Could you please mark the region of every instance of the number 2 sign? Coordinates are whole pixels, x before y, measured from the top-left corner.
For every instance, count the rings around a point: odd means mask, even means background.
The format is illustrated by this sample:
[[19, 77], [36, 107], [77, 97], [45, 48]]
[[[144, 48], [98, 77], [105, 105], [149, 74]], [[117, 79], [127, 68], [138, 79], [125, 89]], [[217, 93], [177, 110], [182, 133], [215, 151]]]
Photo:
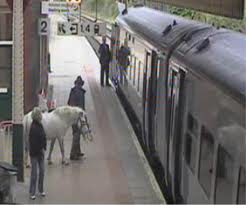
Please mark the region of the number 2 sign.
[[38, 27], [38, 31], [40, 36], [45, 36], [49, 35], [50, 31], [50, 19], [48, 18], [40, 18], [39, 20]]

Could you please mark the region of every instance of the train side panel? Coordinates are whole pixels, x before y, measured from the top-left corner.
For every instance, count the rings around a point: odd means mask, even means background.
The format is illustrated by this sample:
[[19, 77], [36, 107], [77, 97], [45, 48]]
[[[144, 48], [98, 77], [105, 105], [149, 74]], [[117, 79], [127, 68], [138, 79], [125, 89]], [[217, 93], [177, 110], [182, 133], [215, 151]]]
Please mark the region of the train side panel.
[[[186, 124], [185, 133], [183, 137], [182, 174], [181, 187], [181, 193], [186, 203], [236, 203], [235, 198], [237, 194], [237, 181], [234, 174], [239, 172], [240, 167], [244, 166], [245, 159], [238, 160], [240, 150], [236, 142], [232, 151], [228, 144], [233, 136], [226, 136], [225, 132], [231, 132], [237, 137], [234, 141], [238, 140], [245, 144], [245, 116], [243, 115], [245, 107], [241, 103], [234, 100], [229, 96], [224, 93], [214, 85], [206, 79], [193, 73], [187, 73], [186, 80], [189, 85], [187, 111], [186, 116]], [[245, 157], [245, 151], [241, 150]]]

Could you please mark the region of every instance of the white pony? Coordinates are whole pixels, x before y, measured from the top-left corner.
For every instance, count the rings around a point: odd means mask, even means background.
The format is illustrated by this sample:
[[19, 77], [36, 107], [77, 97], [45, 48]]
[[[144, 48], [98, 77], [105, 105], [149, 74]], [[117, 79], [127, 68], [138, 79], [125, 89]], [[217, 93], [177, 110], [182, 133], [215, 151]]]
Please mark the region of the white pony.
[[[80, 108], [76, 107], [67, 106], [63, 106], [57, 108], [53, 111], [49, 113], [42, 113], [42, 124], [45, 131], [47, 140], [51, 140], [56, 141], [53, 139], [58, 139], [62, 156], [62, 164], [69, 164], [65, 159], [65, 154], [63, 140], [69, 127], [76, 123], [77, 123], [81, 133], [85, 140], [92, 141], [92, 136], [87, 119], [85, 111]], [[31, 113], [33, 112], [30, 112], [24, 116], [23, 123], [23, 128], [24, 133], [23, 133], [25, 140], [25, 155], [26, 161], [25, 161], [27, 168], [29, 165], [28, 155], [29, 147], [28, 142], [30, 127], [32, 122]], [[49, 159], [51, 162], [51, 154], [53, 149], [52, 145], [49, 152]]]

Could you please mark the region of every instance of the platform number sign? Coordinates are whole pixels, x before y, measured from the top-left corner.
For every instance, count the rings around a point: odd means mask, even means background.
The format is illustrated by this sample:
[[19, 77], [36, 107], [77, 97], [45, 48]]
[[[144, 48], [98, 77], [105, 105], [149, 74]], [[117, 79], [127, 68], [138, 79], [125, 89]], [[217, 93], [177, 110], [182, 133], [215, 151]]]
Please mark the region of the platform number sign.
[[50, 31], [50, 19], [48, 18], [43, 18], [39, 19], [38, 27], [40, 37], [41, 36], [45, 36], [49, 35]]

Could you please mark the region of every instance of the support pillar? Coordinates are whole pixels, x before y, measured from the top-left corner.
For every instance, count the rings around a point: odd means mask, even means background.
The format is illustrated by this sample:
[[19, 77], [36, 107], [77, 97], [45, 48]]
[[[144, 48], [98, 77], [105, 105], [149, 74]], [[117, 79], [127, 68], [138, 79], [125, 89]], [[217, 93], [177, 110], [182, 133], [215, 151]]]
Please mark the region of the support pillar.
[[23, 127], [22, 123], [24, 115], [24, 81], [23, 83], [24, 75], [24, 71], [23, 67], [24, 63], [24, 46], [23, 42], [24, 38], [23, 10], [23, 0], [13, 0], [13, 57], [12, 88], [12, 103], [13, 135], [13, 164], [17, 167], [18, 171], [17, 177], [18, 181], [24, 181], [24, 144], [23, 131]]

